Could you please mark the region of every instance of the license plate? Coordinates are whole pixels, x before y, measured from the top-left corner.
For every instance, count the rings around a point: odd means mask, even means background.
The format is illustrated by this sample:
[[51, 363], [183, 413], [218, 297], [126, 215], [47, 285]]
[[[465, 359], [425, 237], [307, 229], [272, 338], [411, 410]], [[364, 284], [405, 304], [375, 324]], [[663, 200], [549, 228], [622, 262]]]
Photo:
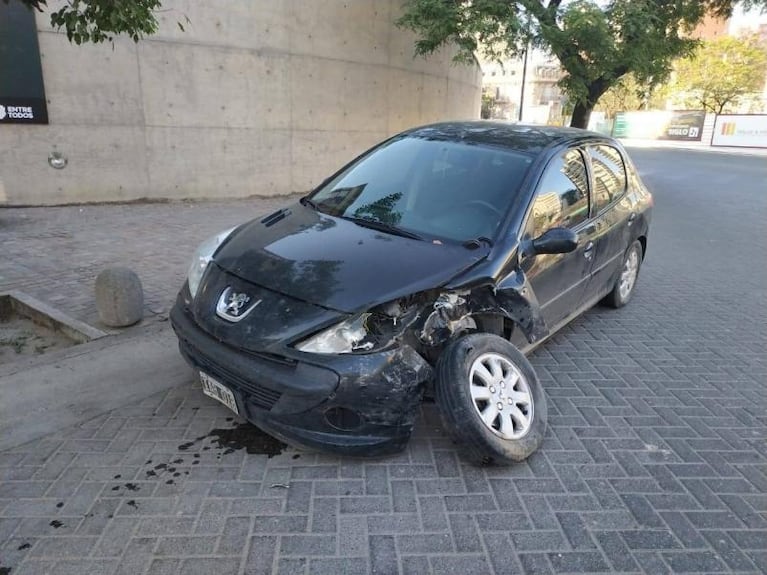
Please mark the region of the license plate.
[[200, 371], [200, 377], [203, 393], [208, 396], [219, 401], [233, 411], [234, 413], [239, 414], [238, 408], [235, 399], [234, 395], [231, 390], [210, 376]]

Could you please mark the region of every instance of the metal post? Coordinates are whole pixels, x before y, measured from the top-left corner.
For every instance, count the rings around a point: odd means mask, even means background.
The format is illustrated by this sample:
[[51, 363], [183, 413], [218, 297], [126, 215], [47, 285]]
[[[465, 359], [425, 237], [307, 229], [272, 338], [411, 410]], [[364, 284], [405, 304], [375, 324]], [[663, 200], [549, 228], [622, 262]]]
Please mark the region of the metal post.
[[520, 103], [519, 114], [518, 118], [521, 123], [523, 115], [524, 98], [526, 78], [527, 68], [528, 54], [530, 45], [528, 41], [524, 53], [523, 61], [522, 84], [520, 98]]

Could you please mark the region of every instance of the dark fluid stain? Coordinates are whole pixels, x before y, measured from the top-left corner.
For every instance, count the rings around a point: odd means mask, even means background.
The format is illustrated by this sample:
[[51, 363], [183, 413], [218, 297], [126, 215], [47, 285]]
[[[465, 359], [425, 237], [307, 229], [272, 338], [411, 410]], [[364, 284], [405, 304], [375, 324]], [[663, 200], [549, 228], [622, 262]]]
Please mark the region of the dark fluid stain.
[[10, 567], [6, 567], [0, 566], [0, 575], [10, 575], [11, 571], [11, 569]]
[[108, 519], [112, 519], [114, 517], [113, 514], [109, 514], [108, 517]]
[[205, 451], [209, 450], [211, 448], [208, 446], [204, 446], [203, 449]]
[[64, 502], [58, 502], [56, 505], [57, 508], [62, 508], [64, 504]]
[[198, 436], [196, 439], [195, 437], [195, 442], [204, 440], [208, 436], [202, 435], [204, 436]]
[[187, 476], [189, 475], [189, 471], [184, 471], [184, 475], [188, 475]]
[[294, 454], [292, 457], [293, 460], [299, 459], [300, 458], [300, 454]]
[[177, 459], [172, 461], [173, 464], [181, 464], [185, 461], [181, 458], [179, 458]]
[[147, 460], [149, 461], [146, 461], [145, 465], [150, 465], [152, 462], [152, 460]]
[[200, 461], [198, 460], [196, 460], [191, 463], [194, 465], [196, 465], [200, 463]]
[[230, 422], [234, 420], [234, 418], [232, 417], [227, 417], [225, 420], [228, 422]]
[[133, 483], [126, 483], [125, 486], [129, 491], [137, 491], [141, 488], [139, 486]]
[[178, 446], [178, 449], [182, 451], [186, 451], [187, 450], [191, 447], [194, 446], [194, 442], [188, 442]]
[[175, 483], [173, 479], [170, 479], [165, 482], [166, 485], [171, 485]]
[[56, 520], [52, 520], [49, 524], [51, 526], [57, 529], [63, 526], [64, 524], [60, 521]]
[[110, 490], [114, 491], [118, 491], [120, 488], [120, 486], [115, 486]]
[[133, 507], [133, 508], [137, 508], [138, 506], [137, 502], [134, 500], [129, 500], [127, 503], [127, 505]]
[[167, 464], [163, 463], [162, 463], [155, 466], [154, 469], [165, 469], [167, 468]]
[[199, 458], [201, 457], [199, 453], [195, 453], [194, 456], [194, 458]]
[[241, 449], [246, 449], [247, 454], [265, 454], [270, 458], [281, 453], [288, 445], [267, 434], [256, 427], [248, 423], [241, 423], [234, 427], [225, 429], [215, 429], [211, 431], [209, 436], [214, 443], [220, 448], [236, 450]]
[[168, 470], [168, 472], [172, 473], [176, 471], [176, 468], [174, 467], [169, 467]]
[[28, 543], [24, 543], [17, 548], [19, 551], [31, 548], [31, 544], [27, 542]]
[[179, 472], [175, 472], [174, 474], [173, 472], [173, 477], [178, 477], [182, 474]]
[[146, 471], [146, 476], [149, 477], [156, 476], [156, 472], [153, 470], [148, 470], [150, 471]]
[[228, 455], [229, 454], [234, 453], [235, 450], [231, 448], [227, 448], [223, 453], [224, 455]]
[[117, 474], [112, 478], [116, 479], [120, 479], [122, 477], [121, 474]]

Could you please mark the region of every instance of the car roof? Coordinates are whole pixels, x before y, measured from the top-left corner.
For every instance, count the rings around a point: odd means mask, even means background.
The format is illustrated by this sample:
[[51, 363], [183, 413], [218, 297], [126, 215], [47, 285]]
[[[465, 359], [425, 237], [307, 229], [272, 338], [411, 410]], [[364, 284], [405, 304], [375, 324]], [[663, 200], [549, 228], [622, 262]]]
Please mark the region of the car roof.
[[610, 139], [598, 133], [576, 128], [552, 126], [522, 124], [509, 122], [484, 120], [482, 121], [450, 122], [439, 123], [423, 126], [406, 131], [403, 135], [437, 140], [454, 141], [483, 145], [503, 147], [536, 155], [545, 149], [557, 144], [569, 141], [588, 139]]

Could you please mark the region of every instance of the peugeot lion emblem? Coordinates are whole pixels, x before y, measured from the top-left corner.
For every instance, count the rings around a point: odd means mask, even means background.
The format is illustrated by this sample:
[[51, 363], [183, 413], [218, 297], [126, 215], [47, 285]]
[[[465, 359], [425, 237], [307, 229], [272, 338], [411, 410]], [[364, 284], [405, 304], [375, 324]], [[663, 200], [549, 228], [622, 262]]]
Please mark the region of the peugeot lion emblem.
[[239, 293], [234, 291], [231, 287], [227, 287], [222, 293], [216, 305], [216, 314], [220, 317], [231, 322], [239, 322], [261, 303], [261, 299], [251, 303], [251, 297], [245, 293]]

